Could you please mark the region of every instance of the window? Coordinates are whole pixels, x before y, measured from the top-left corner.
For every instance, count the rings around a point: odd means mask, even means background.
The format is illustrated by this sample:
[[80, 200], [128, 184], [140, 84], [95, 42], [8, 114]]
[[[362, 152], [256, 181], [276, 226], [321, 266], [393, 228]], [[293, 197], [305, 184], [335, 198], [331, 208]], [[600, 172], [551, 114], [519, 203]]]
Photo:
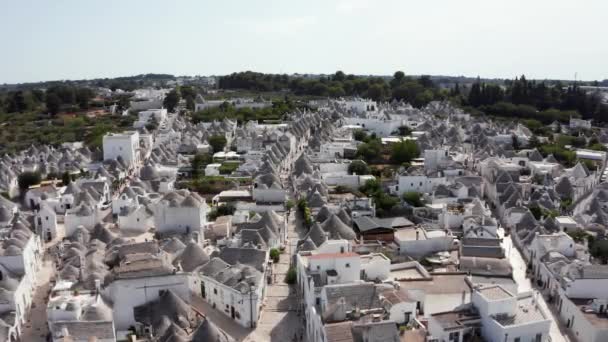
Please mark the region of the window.
[[218, 289], [214, 288], [214, 294], [217, 294], [217, 290]]
[[541, 342], [542, 340], [542, 333], [537, 333], [539, 334], [536, 334], [535, 338], [535, 342]]
[[48, 215], [47, 217], [46, 215], [46, 221], [50, 220], [49, 219]]
[[521, 338], [520, 340], [520, 337], [516, 337], [515, 339], [514, 337], [514, 342], [520, 342]]
[[459, 342], [460, 340], [460, 332], [458, 331], [454, 332], [451, 332], [449, 335], [449, 341]]
[[316, 305], [320, 305], [321, 303], [320, 302], [320, 298], [316, 298]]
[[346, 268], [350, 268], [350, 264], [348, 263], [346, 263], [345, 266]]

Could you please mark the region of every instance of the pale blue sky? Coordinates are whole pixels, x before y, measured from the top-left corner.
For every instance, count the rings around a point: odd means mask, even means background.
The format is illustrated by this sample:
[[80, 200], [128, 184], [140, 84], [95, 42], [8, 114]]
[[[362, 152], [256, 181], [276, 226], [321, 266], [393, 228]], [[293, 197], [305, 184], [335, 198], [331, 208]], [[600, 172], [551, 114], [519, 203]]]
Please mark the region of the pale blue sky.
[[2, 35], [0, 59], [0, 83], [124, 76], [150, 72], [183, 75], [216, 75], [247, 70], [274, 73], [331, 73], [339, 69], [347, 73], [366, 74], [391, 74], [398, 69], [410, 74], [433, 74], [493, 77], [511, 77], [524, 73], [532, 78], [573, 78], [576, 71], [580, 79], [591, 80], [608, 78], [608, 1], [604, 0], [346, 0], [203, 1], [111, 0], [1, 0], [0, 5], [0, 31]]

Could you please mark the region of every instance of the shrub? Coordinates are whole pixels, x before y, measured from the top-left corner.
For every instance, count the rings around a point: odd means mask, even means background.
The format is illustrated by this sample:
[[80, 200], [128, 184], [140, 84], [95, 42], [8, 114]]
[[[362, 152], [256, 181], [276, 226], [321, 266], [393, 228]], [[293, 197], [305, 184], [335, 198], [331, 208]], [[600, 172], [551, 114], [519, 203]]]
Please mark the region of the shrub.
[[276, 248], [272, 248], [269, 253], [270, 258], [272, 259], [274, 263], [278, 263], [280, 259], [280, 251], [277, 249]]
[[368, 175], [370, 171], [368, 166], [364, 161], [360, 160], [355, 160], [350, 163], [350, 164], [348, 168], [348, 172], [351, 174], [362, 175]]
[[420, 193], [416, 192], [405, 192], [402, 196], [403, 200], [409, 204], [415, 207], [421, 207], [423, 206], [423, 202], [422, 202]]
[[234, 213], [236, 209], [233, 204], [228, 203], [230, 204], [224, 204], [217, 207], [211, 210], [208, 215], [208, 219], [211, 220], [215, 220], [217, 217], [222, 216], [230, 215], [234, 214]]
[[287, 200], [285, 204], [285, 208], [288, 210], [291, 210], [295, 205], [294, 201], [292, 200]]
[[296, 270], [293, 266], [289, 268], [286, 274], [285, 281], [288, 284], [295, 284], [297, 280], [297, 275]]

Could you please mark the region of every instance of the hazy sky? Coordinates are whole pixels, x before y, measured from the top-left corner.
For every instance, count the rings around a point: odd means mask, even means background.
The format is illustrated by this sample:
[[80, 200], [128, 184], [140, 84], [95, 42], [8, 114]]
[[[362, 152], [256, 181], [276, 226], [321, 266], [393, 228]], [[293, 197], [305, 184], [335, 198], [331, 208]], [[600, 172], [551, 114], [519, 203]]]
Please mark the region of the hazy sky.
[[493, 77], [512, 77], [523, 73], [532, 78], [573, 78], [576, 71], [580, 80], [608, 79], [608, 1], [604, 0], [385, 0], [306, 0], [244, 1], [71, 0], [5, 1], [0, 4], [0, 30], [2, 34], [0, 60], [0, 83], [123, 76], [144, 73], [171, 73], [177, 75], [216, 75], [248, 70], [273, 73], [331, 73], [337, 70], [358, 74], [391, 74], [398, 69], [408, 74], [433, 74]]

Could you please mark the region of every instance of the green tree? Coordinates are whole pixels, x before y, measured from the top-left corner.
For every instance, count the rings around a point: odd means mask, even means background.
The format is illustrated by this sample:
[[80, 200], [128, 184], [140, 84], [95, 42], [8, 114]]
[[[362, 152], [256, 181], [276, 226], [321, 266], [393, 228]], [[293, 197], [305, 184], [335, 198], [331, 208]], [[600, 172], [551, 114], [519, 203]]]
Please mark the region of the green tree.
[[600, 260], [602, 264], [607, 264], [608, 262], [608, 240], [600, 239], [602, 240], [595, 240], [593, 244], [590, 249], [590, 254], [594, 257]]
[[9, 93], [7, 103], [8, 101], [7, 108], [7, 112], [11, 113], [16, 112], [20, 112], [22, 113], [32, 109], [32, 103], [31, 94], [27, 93], [24, 91], [19, 90], [11, 93]]
[[400, 142], [392, 144], [391, 147], [391, 161], [395, 164], [409, 163], [413, 159], [418, 157], [420, 152], [418, 147], [416, 143], [412, 140], [405, 140]]
[[48, 112], [52, 115], [56, 115], [59, 111], [61, 107], [61, 100], [57, 94], [53, 93], [49, 93], [46, 97], [46, 107]]
[[402, 196], [403, 200], [412, 206], [417, 207], [422, 207], [423, 203], [421, 198], [421, 194], [417, 192], [405, 192]]
[[337, 71], [333, 76], [333, 80], [335, 81], [342, 82], [346, 79], [346, 77], [345, 73], [341, 71]]
[[62, 174], [62, 184], [65, 186], [69, 185], [71, 182], [71, 175], [67, 171]]
[[229, 204], [223, 204], [216, 207], [211, 210], [208, 214], [208, 219], [212, 221], [217, 219], [217, 217], [224, 216], [233, 215], [236, 210], [235, 206], [231, 203], [227, 203]]
[[75, 99], [81, 109], [88, 109], [90, 104], [90, 100], [94, 97], [94, 94], [92, 90], [88, 88], [77, 88], [75, 92]]
[[608, 149], [603, 144], [599, 143], [594, 143], [596, 144], [590, 144], [589, 149], [599, 151], [608, 151]]
[[41, 177], [40, 173], [36, 172], [31, 172], [27, 171], [29, 172], [24, 172], [19, 175], [18, 178], [18, 185], [22, 192], [26, 190], [31, 186], [39, 184], [41, 181]]
[[538, 137], [535, 135], [534, 135], [529, 139], [528, 146], [531, 148], [535, 148], [541, 145], [540, 144]]
[[173, 89], [166, 95], [164, 100], [163, 103], [164, 107], [166, 107], [169, 112], [174, 112], [174, 111], [178, 104], [180, 100], [180, 94], [178, 90], [179, 89]]
[[409, 136], [411, 133], [412, 132], [410, 128], [406, 126], [400, 126], [398, 129], [398, 134], [401, 136]]
[[364, 141], [367, 136], [367, 133], [364, 131], [360, 129], [358, 129], [353, 131], [353, 138], [358, 141]]
[[215, 136], [211, 136], [208, 140], [209, 145], [212, 147], [214, 153], [216, 153], [224, 150], [224, 148], [227, 142], [225, 136], [221, 135], [213, 135]]
[[204, 169], [206, 165], [210, 163], [212, 158], [209, 154], [204, 154], [200, 153], [195, 155], [191, 162], [192, 173], [192, 177], [196, 179], [197, 178], [201, 176]]
[[379, 139], [370, 139], [369, 142], [363, 143], [358, 146], [357, 151], [357, 156], [362, 158], [369, 163], [381, 157], [382, 145]]
[[350, 164], [348, 168], [348, 172], [351, 174], [362, 175], [368, 175], [370, 171], [368, 166], [364, 161], [360, 160], [355, 160], [350, 163]]
[[375, 101], [382, 101], [386, 96], [385, 88], [384, 88], [382, 84], [377, 83], [372, 85], [368, 88], [367, 95], [368, 97]]

